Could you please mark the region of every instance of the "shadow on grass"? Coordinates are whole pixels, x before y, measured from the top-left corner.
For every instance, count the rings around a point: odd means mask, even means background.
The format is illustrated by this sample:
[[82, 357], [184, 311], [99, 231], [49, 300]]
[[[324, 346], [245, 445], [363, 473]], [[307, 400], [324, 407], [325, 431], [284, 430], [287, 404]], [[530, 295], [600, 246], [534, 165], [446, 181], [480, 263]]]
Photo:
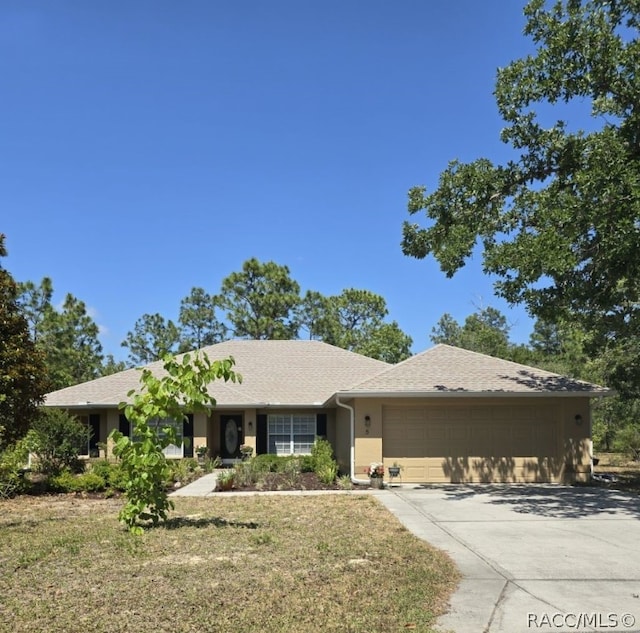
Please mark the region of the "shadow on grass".
[[165, 523], [157, 526], [169, 530], [173, 530], [183, 528], [203, 528], [212, 527], [221, 528], [226, 527], [248, 529], [258, 529], [262, 525], [253, 521], [242, 521], [230, 520], [219, 517], [211, 517], [205, 518], [197, 517], [173, 517], [168, 519]]

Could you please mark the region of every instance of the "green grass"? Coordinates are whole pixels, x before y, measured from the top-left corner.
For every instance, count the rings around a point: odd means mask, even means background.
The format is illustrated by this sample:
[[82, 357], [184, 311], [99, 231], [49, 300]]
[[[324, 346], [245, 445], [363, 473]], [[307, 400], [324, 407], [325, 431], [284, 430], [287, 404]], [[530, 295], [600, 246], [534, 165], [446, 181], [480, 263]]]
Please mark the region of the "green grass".
[[457, 583], [458, 575], [449, 558], [408, 533], [397, 520], [371, 497], [334, 495], [313, 497], [243, 497], [176, 500], [176, 509], [166, 527], [149, 530], [141, 537], [132, 536], [117, 522], [118, 500], [83, 500], [67, 496], [35, 498], [26, 497], [0, 502], [0, 632], [163, 632], [230, 631], [290, 632], [338, 631], [345, 632], [429, 631]]

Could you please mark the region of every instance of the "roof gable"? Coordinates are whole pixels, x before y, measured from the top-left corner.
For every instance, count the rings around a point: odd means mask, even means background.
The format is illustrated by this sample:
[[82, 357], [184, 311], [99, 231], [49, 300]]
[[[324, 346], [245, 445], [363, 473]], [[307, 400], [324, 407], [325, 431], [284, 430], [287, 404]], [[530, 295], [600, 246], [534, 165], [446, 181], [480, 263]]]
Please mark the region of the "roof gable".
[[426, 395], [478, 394], [482, 393], [499, 394], [559, 394], [606, 395], [610, 390], [593, 384], [559, 375], [554, 373], [444, 344], [440, 344], [376, 374], [342, 393], [352, 395]]
[[[235, 368], [243, 377], [243, 383], [226, 383], [219, 381], [212, 383], [209, 390], [220, 406], [254, 407], [271, 405], [294, 406], [321, 406], [338, 391], [349, 388], [392, 365], [318, 341], [290, 340], [230, 340], [201, 349], [212, 360], [233, 356], [236, 362]], [[45, 405], [62, 407], [99, 406], [116, 406], [127, 399], [128, 391], [140, 388], [140, 372], [134, 368], [115, 374], [50, 393], [46, 397]], [[158, 377], [164, 373], [162, 360], [146, 365]]]

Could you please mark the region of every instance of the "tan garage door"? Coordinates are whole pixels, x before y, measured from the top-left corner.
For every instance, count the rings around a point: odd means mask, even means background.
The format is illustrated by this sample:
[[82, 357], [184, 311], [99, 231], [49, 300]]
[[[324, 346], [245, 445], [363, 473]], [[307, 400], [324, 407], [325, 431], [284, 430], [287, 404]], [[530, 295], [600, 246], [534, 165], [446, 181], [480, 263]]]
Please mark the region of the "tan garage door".
[[562, 466], [558, 438], [559, 414], [556, 406], [452, 405], [433, 407], [383, 407], [383, 457], [387, 467], [396, 462], [402, 467], [401, 476], [403, 482], [483, 482], [552, 481], [556, 479]]

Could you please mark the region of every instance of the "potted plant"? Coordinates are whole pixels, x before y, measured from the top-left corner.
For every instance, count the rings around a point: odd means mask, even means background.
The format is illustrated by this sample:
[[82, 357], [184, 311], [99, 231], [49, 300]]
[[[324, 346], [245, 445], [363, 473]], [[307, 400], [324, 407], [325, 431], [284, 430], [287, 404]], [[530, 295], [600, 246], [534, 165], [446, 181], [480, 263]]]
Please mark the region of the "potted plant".
[[394, 478], [399, 476], [402, 468], [398, 463], [394, 461], [393, 465], [389, 467], [388, 468], [388, 473], [390, 478]]
[[221, 491], [227, 491], [232, 490], [235, 478], [235, 473], [234, 469], [225, 469], [219, 472], [217, 476], [217, 489]]
[[205, 445], [198, 445], [196, 448], [196, 454], [199, 462], [203, 462], [205, 460], [208, 450], [207, 446]]
[[239, 449], [241, 454], [242, 459], [245, 460], [250, 459], [253, 453], [253, 447], [245, 444], [242, 444]]
[[367, 467], [366, 472], [370, 479], [370, 484], [372, 488], [383, 488], [384, 466], [382, 463], [377, 462], [373, 462]]

